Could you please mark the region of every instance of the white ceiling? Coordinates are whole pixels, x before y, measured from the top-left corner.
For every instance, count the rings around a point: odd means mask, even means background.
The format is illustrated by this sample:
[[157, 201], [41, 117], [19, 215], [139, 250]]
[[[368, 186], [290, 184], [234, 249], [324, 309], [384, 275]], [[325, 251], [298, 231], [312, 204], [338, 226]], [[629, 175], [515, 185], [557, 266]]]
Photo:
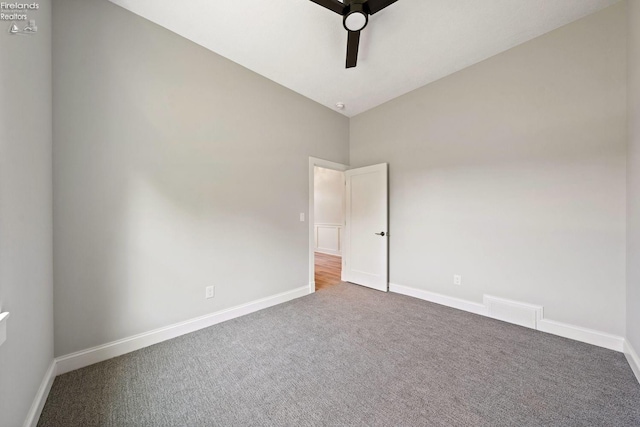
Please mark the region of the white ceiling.
[[357, 68], [345, 69], [346, 43], [347, 35], [340, 16], [307, 0], [135, 0], [110, 0], [115, 3], [278, 83], [335, 110], [337, 101], [347, 105], [341, 113], [351, 117], [401, 95], [615, 3], [619, 0], [400, 0], [370, 18], [368, 25], [362, 33]]

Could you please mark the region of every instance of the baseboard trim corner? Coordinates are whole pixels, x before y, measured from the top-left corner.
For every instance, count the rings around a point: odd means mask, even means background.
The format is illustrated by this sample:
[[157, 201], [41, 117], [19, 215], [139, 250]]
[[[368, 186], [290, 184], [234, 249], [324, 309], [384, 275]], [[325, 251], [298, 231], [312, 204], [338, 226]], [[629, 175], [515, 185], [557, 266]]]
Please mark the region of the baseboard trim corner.
[[216, 324], [283, 303], [310, 294], [309, 286], [304, 286], [295, 289], [216, 312], [133, 336], [56, 358], [57, 375], [59, 375], [97, 363], [174, 338], [212, 326]]
[[[519, 305], [528, 306], [535, 310], [536, 320], [528, 326], [539, 331], [590, 344], [620, 352], [624, 350], [624, 338], [603, 332], [563, 323], [544, 318], [543, 307], [520, 303]], [[492, 316], [487, 305], [405, 286], [389, 283], [389, 291], [413, 297], [457, 309], [515, 324], [520, 324], [513, 319], [496, 317]], [[485, 296], [484, 303], [489, 298], [515, 303], [517, 302], [494, 297]]]
[[487, 315], [487, 310], [486, 305], [466, 300], [414, 288], [391, 283], [389, 283], [389, 291], [413, 297], [435, 303], [473, 313], [485, 316]]
[[628, 340], [624, 340], [624, 353], [630, 366], [638, 381], [640, 384], [640, 357], [631, 344]]
[[57, 373], [55, 358], [51, 363], [46, 372], [25, 420], [23, 427], [36, 427], [43, 409]]

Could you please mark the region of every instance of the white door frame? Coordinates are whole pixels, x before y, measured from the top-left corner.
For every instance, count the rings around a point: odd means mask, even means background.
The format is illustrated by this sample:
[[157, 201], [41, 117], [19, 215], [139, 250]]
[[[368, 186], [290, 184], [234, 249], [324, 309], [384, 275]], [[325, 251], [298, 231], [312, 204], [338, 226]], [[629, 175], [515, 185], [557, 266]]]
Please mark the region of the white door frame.
[[315, 167], [319, 167], [343, 172], [349, 169], [348, 165], [343, 164], [330, 161], [313, 157], [309, 157], [309, 211], [308, 215], [309, 229], [309, 293], [315, 293], [315, 259], [314, 255], [315, 249], [315, 245], [314, 226], [315, 222], [314, 213], [314, 202], [315, 184], [314, 186], [315, 177], [314, 173]]

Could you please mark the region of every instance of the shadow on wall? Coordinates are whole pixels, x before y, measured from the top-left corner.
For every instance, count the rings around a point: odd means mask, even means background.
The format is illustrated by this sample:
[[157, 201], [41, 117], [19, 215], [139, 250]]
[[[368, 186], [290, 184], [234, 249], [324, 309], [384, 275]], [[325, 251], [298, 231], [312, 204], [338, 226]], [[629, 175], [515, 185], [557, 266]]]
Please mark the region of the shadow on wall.
[[[484, 293], [544, 306], [546, 318], [624, 336], [625, 194], [626, 118], [626, 3], [616, 5], [509, 50], [364, 113], [351, 119], [350, 160], [354, 167], [387, 161], [390, 166], [390, 276], [393, 283], [479, 302]], [[453, 274], [463, 275], [463, 285], [453, 286]]]
[[[56, 89], [60, 95], [56, 101], [58, 135], [56, 141], [56, 282], [56, 355], [63, 355], [306, 285], [308, 232], [297, 216], [308, 208], [308, 156], [315, 155], [340, 161], [347, 157], [348, 120], [109, 2], [89, 1], [85, 2], [62, 2], [56, 13], [57, 34]], [[217, 286], [214, 300], [204, 300], [205, 286]]]

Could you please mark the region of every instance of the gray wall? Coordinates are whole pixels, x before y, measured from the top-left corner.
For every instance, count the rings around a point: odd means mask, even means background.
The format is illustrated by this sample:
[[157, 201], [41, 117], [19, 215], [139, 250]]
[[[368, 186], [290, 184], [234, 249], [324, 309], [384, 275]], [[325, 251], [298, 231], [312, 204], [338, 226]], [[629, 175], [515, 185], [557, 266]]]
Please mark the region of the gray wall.
[[5, 21], [0, 22], [0, 150], [0, 311], [8, 311], [12, 314], [8, 320], [7, 340], [0, 348], [0, 426], [21, 426], [47, 370], [53, 359], [52, 223], [51, 154], [52, 141], [51, 118], [51, 5], [49, 0], [40, 0], [40, 10], [27, 13], [37, 21], [38, 33], [34, 35], [10, 35], [7, 31], [9, 23]]
[[627, 338], [636, 352], [640, 351], [640, 27], [640, 1], [632, 0], [628, 2], [628, 75], [628, 170], [627, 193], [627, 324]]
[[[55, 354], [62, 355], [289, 290], [308, 285], [308, 223], [299, 221], [299, 213], [308, 211], [308, 156], [312, 156], [344, 163], [348, 161], [348, 119], [168, 31], [106, 1], [59, 0], [54, 11], [54, 216]], [[216, 285], [216, 298], [205, 301], [205, 286]]]
[[[545, 318], [624, 336], [625, 328], [625, 286], [626, 6], [623, 2], [489, 59], [351, 119], [351, 166], [390, 162], [390, 282], [479, 302], [484, 293], [545, 306]], [[462, 286], [453, 286], [453, 274], [462, 274]]]

